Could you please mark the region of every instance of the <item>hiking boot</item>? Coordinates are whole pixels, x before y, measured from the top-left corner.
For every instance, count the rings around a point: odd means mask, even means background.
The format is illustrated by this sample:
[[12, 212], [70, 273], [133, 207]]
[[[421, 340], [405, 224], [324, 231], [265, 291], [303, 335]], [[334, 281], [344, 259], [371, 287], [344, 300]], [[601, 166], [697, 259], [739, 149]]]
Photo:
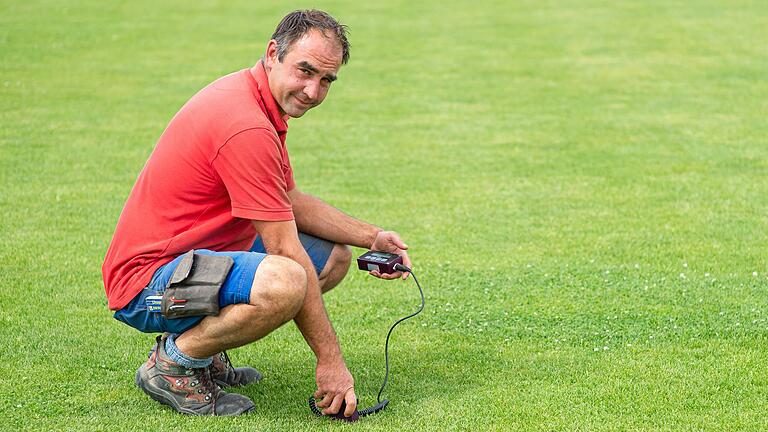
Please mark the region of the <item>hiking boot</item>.
[[[233, 367], [226, 351], [223, 351], [214, 355], [209, 370], [212, 378], [221, 388], [232, 387], [238, 387], [243, 386], [260, 381], [263, 377], [262, 373], [251, 367]], [[157, 344], [149, 351], [149, 358], [156, 351]], [[165, 333], [163, 337], [168, 337]]]
[[195, 415], [219, 415], [223, 416], [244, 414], [251, 411], [255, 408], [253, 402], [248, 398], [240, 394], [224, 392], [211, 378], [209, 368], [186, 368], [172, 361], [167, 354], [164, 347], [166, 337], [158, 336], [156, 345], [147, 362], [138, 369], [135, 376], [136, 384], [153, 399], [163, 404], [170, 406], [178, 412]]
[[213, 356], [212, 364], [208, 367], [212, 378], [220, 387], [238, 387], [247, 385], [262, 380], [262, 374], [255, 369], [250, 367], [233, 367], [225, 350]]

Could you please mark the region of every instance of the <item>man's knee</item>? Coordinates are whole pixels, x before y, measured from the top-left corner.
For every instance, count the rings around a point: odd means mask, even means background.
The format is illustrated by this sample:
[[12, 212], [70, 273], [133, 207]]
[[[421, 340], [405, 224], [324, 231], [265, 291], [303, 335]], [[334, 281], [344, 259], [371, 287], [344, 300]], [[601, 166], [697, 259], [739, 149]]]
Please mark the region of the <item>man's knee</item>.
[[339, 271], [344, 274], [346, 274], [349, 268], [351, 262], [352, 256], [351, 248], [349, 246], [341, 244], [335, 244], [329, 259], [334, 269]]
[[352, 252], [349, 246], [341, 244], [335, 244], [321, 275], [322, 292], [327, 292], [341, 282], [348, 272], [352, 259]]
[[284, 314], [291, 319], [302, 306], [306, 292], [307, 284], [307, 278], [305, 269], [295, 261], [281, 256], [271, 255], [266, 257], [259, 266], [255, 274], [250, 299], [252, 304], [262, 307], [267, 311]]

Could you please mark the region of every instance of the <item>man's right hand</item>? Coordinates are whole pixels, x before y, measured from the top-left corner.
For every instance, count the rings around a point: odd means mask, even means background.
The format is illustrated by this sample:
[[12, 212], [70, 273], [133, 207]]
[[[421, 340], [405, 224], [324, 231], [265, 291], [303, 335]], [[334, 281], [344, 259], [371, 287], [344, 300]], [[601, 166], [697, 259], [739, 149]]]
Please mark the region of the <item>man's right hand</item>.
[[316, 380], [318, 389], [314, 394], [314, 398], [323, 398], [317, 403], [317, 407], [324, 408], [323, 414], [335, 414], [339, 412], [342, 401], [346, 401], [346, 408], [344, 412], [345, 418], [353, 415], [357, 407], [357, 400], [354, 388], [354, 379], [342, 360], [331, 364], [323, 364], [319, 362], [316, 369]]

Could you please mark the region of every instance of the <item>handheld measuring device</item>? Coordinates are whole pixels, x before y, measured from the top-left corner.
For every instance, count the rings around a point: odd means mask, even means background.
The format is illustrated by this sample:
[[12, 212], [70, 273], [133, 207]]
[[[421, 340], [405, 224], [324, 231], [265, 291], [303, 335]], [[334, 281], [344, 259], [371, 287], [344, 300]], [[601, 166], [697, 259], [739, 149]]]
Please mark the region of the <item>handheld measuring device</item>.
[[394, 269], [397, 264], [403, 265], [403, 258], [399, 255], [385, 252], [375, 251], [369, 251], [361, 255], [357, 260], [359, 270], [371, 271], [375, 270], [382, 274], [390, 274], [400, 270]]

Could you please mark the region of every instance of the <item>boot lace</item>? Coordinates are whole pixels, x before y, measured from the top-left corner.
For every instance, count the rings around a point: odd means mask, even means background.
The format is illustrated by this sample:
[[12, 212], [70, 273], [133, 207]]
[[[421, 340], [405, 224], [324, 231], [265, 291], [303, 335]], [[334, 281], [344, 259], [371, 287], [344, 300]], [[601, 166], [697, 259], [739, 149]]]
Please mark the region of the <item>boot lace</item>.
[[202, 368], [198, 369], [195, 369], [196, 374], [199, 385], [197, 392], [201, 394], [206, 393], [205, 400], [208, 401], [215, 399], [218, 395], [221, 389], [212, 379], [208, 368]]
[[228, 375], [235, 372], [234, 368], [226, 351], [222, 351], [222, 352], [227, 369], [226, 373]]

